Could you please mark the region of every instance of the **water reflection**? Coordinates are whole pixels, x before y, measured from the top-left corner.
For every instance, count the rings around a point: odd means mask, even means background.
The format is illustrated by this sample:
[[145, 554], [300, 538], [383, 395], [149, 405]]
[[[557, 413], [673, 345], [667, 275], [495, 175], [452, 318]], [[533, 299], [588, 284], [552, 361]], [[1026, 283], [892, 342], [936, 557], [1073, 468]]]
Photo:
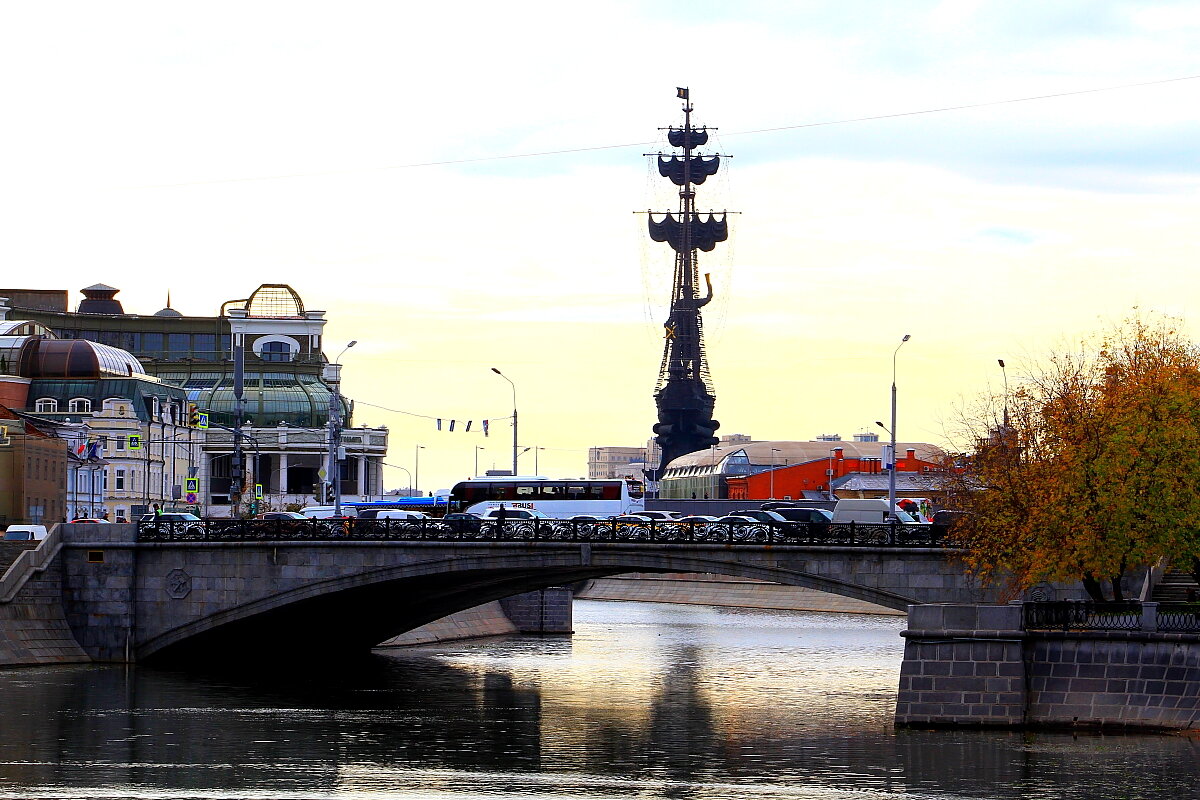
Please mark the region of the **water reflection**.
[[842, 798], [983, 798], [1189, 797], [1200, 782], [1200, 745], [1183, 737], [1080, 737], [992, 732], [894, 731], [890, 723], [900, 656], [902, 620], [616, 603], [579, 603], [574, 638], [519, 637], [433, 646], [345, 662], [317, 662], [255, 670], [231, 660], [223, 670], [199, 673], [111, 667], [0, 671], [0, 797], [511, 797]]

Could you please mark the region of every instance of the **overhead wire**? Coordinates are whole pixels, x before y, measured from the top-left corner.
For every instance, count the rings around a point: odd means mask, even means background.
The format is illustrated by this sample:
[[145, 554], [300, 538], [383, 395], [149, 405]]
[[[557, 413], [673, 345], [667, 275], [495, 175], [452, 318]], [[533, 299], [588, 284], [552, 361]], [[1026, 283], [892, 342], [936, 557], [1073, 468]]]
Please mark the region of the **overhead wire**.
[[[330, 176], [371, 172], [491, 162], [637, 147], [654, 146], [655, 140], [623, 143], [455, 159], [449, 159], [353, 169], [230, 178], [128, 187], [145, 189], [178, 187]], [[890, 113], [731, 132], [724, 136], [742, 136], [828, 126], [840, 125], [966, 110], [995, 106], [1154, 86], [1200, 79], [1200, 74], [1173, 78], [1037, 95]]]

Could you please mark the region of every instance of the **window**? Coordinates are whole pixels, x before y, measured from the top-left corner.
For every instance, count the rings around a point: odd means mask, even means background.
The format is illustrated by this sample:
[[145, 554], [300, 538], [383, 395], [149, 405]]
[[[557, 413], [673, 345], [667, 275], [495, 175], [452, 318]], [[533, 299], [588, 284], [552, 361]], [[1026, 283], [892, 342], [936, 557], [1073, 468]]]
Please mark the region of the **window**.
[[40, 413], [52, 413], [57, 412], [58, 403], [56, 399], [48, 398], [41, 398], [36, 401], [35, 408], [35, 412]]
[[115, 449], [118, 451], [124, 451], [125, 449], [126, 440], [124, 436], [115, 438]]
[[271, 341], [263, 344], [260, 352], [260, 356], [263, 361], [290, 361], [292, 358], [292, 352], [291, 348], [287, 343], [278, 341]]
[[117, 469], [115, 475], [115, 489], [119, 491], [125, 489], [125, 477], [126, 471], [123, 469]]
[[91, 411], [91, 400], [84, 398], [74, 398], [69, 401], [69, 411], [73, 413], [87, 413]]

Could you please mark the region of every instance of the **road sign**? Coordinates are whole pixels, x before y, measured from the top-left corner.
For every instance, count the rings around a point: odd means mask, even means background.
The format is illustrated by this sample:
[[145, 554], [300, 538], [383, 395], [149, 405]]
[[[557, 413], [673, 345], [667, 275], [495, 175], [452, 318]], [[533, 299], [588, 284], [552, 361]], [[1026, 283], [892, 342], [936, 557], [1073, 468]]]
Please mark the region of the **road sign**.
[[142, 437], [137, 434], [132, 434], [128, 436], [128, 450], [138, 450], [142, 449]]
[[255, 483], [255, 500], [263, 500], [263, 489], [262, 484]]
[[185, 478], [185, 490], [190, 496], [199, 492], [199, 482], [198, 478]]
[[197, 494], [194, 492], [188, 492], [186, 495], [186, 501], [189, 505], [197, 503]]
[[200, 412], [198, 415], [198, 421], [196, 427], [199, 429], [209, 429], [209, 414], [206, 412]]

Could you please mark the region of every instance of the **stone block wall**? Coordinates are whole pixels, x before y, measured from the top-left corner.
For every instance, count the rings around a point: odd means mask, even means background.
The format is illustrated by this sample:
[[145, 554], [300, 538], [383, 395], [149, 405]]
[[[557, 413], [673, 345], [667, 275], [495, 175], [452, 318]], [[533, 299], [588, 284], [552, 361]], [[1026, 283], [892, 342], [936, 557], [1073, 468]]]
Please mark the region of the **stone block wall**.
[[529, 592], [501, 599], [500, 603], [506, 615], [519, 633], [541, 633], [564, 634], [573, 633], [572, 598], [572, 591], [565, 587], [551, 587], [546, 589]]
[[1200, 729], [1200, 637], [1184, 634], [1140, 634], [1114, 631], [1058, 634], [1032, 633], [1030, 642], [1029, 695], [1030, 718], [1041, 724], [1056, 726], [1102, 726], [1183, 729]]
[[911, 606], [897, 702], [896, 724], [902, 726], [961, 726], [1129, 728], [1134, 729], [1200, 729], [1200, 634], [1158, 632], [1153, 624], [1154, 604], [1144, 604], [1143, 631], [1023, 631], [1022, 606], [929, 605]]
[[937, 725], [1018, 726], [1024, 723], [1026, 696], [1020, 607], [1015, 606], [949, 605], [922, 605], [910, 607], [897, 704], [896, 723], [903, 726]]
[[[77, 663], [85, 663], [91, 660], [77, 643], [64, 615], [61, 600], [62, 575], [60, 561], [52, 558], [43, 569], [21, 571], [23, 579], [8, 602], [0, 602], [0, 666], [14, 666]], [[35, 547], [33, 543], [6, 542], [1, 554], [9, 568], [20, 554]], [[54, 537], [36, 546], [55, 547], [58, 539]]]
[[64, 525], [63, 549], [57, 560], [63, 572], [62, 606], [76, 641], [93, 660], [105, 662], [125, 662], [133, 645], [135, 620], [134, 577], [136, 573], [136, 524], [124, 524]]

